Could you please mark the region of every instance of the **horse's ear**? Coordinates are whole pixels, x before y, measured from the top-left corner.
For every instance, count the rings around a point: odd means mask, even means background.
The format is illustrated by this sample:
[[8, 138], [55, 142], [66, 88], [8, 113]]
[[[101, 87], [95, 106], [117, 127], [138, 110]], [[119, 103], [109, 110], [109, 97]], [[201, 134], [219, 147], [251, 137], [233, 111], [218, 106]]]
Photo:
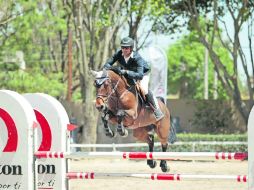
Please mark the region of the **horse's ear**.
[[97, 77], [99, 72], [93, 71], [95, 70], [90, 70], [90, 75], [94, 77], [95, 79]]

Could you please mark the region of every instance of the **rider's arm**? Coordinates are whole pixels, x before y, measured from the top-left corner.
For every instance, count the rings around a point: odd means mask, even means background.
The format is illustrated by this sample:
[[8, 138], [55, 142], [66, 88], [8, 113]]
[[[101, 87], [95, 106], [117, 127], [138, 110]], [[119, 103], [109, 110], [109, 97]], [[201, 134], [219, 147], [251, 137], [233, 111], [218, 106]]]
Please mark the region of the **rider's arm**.
[[120, 50], [119, 52], [118, 50], [111, 58], [107, 60], [108, 61], [104, 64], [103, 68], [106, 69], [110, 68], [119, 58], [119, 54], [121, 54]]
[[134, 71], [128, 70], [127, 73], [126, 73], [129, 78], [138, 80], [142, 80], [144, 75], [144, 70], [145, 60], [139, 55], [134, 58], [137, 64], [137, 68], [136, 71]]

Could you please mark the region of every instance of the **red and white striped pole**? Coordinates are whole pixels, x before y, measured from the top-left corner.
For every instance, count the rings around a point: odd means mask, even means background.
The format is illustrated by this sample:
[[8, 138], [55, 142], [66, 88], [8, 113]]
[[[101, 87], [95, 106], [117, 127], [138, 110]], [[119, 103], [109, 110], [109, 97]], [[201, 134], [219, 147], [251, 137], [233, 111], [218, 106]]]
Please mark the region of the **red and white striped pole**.
[[65, 152], [45, 152], [41, 151], [43, 152], [36, 152], [35, 155], [38, 158], [93, 158], [116, 158], [120, 159], [141, 160], [151, 159], [158, 160], [243, 160], [247, 158], [248, 157], [248, 153], [235, 152], [234, 153], [226, 152], [77, 152], [73, 153]]
[[247, 176], [245, 175], [210, 175], [180, 174], [165, 174], [161, 173], [155, 174], [133, 173], [104, 173], [84, 172], [70, 172], [65, 176], [69, 179], [96, 179], [117, 178], [125, 178], [123, 177], [141, 178], [153, 180], [165, 180], [172, 181], [193, 180], [233, 180], [237, 182], [247, 182]]

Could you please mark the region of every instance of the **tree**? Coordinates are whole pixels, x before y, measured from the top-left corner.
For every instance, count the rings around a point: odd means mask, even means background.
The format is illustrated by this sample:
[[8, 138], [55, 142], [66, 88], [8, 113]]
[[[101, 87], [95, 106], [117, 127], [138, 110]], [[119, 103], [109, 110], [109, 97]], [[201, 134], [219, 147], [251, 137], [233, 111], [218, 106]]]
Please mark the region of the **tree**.
[[[235, 0], [230, 1], [214, 0], [202, 1], [204, 0], [184, 0], [178, 1], [172, 1], [168, 4], [173, 10], [168, 14], [164, 15], [164, 18], [172, 21], [169, 25], [165, 22], [159, 26], [164, 26], [165, 31], [175, 30], [177, 28], [187, 26], [189, 30], [194, 30], [198, 33], [199, 40], [209, 52], [210, 58], [218, 75], [220, 81], [226, 91], [228, 96], [232, 98], [233, 104], [239, 112], [247, 125], [248, 116], [251, 108], [254, 104], [253, 97], [253, 86], [251, 80], [250, 74], [253, 75], [254, 68], [253, 59], [251, 59], [251, 64], [249, 68], [247, 66], [247, 56], [243, 50], [243, 44], [241, 43], [239, 35], [244, 24], [248, 24], [250, 29], [253, 24], [253, 11], [254, 7], [252, 1], [245, 0], [241, 1]], [[244, 69], [250, 101], [250, 107], [242, 100], [241, 93], [239, 86], [239, 73], [238, 66], [241, 64]], [[213, 43], [215, 38], [220, 39], [220, 44], [225, 48], [226, 48], [233, 60], [233, 71], [231, 74], [228, 68], [228, 64], [223, 62], [216, 50], [216, 45]], [[229, 15], [233, 22], [232, 28], [233, 32], [232, 37], [229, 33], [229, 29], [224, 20], [225, 15]], [[212, 34], [211, 38], [207, 39], [206, 37], [207, 33], [207, 28], [203, 26], [208, 26]], [[251, 42], [253, 38], [253, 31], [249, 30], [248, 37], [249, 35], [249, 42]], [[182, 18], [183, 22], [175, 22], [176, 18]], [[221, 28], [227, 33], [225, 38]], [[252, 58], [253, 53], [249, 52]], [[248, 47], [252, 47], [250, 43]]]
[[161, 22], [161, 19], [164, 14], [168, 14], [170, 11], [170, 7], [167, 7], [166, 4], [165, 0], [129, 0], [131, 1], [126, 1], [126, 5], [122, 7], [122, 11], [126, 16], [128, 35], [134, 39], [136, 43], [136, 49], [137, 51], [141, 49], [147, 42], [148, 39], [150, 35], [154, 32], [156, 33], [161, 31], [161, 27], [158, 27], [158, 23]]
[[[204, 46], [199, 42], [197, 34], [194, 31], [189, 34], [184, 36], [174, 44], [170, 46], [167, 52], [169, 64], [168, 62], [168, 84], [170, 84], [170, 93], [175, 93], [179, 94], [179, 97], [182, 98], [203, 99], [204, 86], [203, 82], [204, 74]], [[217, 47], [216, 51], [220, 57], [221, 60], [225, 63], [232, 63], [232, 60], [229, 55], [226, 49], [222, 47], [219, 47], [219, 43], [216, 41]], [[210, 99], [213, 93], [216, 89], [212, 88], [214, 82], [213, 67], [210, 59], [209, 62], [209, 86], [211, 87], [209, 90]], [[217, 91], [220, 99], [224, 99], [228, 97], [220, 82]], [[232, 71], [232, 66], [229, 64], [228, 69]]]
[[30, 72], [24, 72], [17, 70], [15, 71], [10, 71], [6, 73], [1, 73], [0, 76], [1, 83], [0, 86], [1, 89], [6, 89], [16, 91], [22, 94], [23, 93], [30, 93], [43, 92], [52, 96], [58, 98], [62, 97], [64, 94], [64, 84], [59, 82], [60, 81], [62, 77], [61, 73], [55, 74], [48, 74], [46, 78], [42, 73], [38, 72], [34, 72], [32, 75]]
[[[47, 43], [47, 38], [52, 38], [56, 37], [58, 31], [64, 30], [62, 17], [53, 17], [52, 13], [46, 3], [31, 1], [9, 1], [7, 2], [1, 2], [3, 6], [2, 9], [2, 14], [0, 28], [0, 41], [1, 45], [0, 48], [1, 52], [0, 57], [1, 58], [0, 67], [6, 72], [1, 74], [1, 87], [4, 88], [15, 90], [21, 93], [38, 91], [48, 93], [57, 97], [62, 98], [64, 97], [64, 92], [65, 88], [63, 83], [64, 79], [63, 70], [57, 70], [58, 62], [53, 62], [50, 56], [50, 49]], [[24, 59], [26, 64], [26, 68], [23, 72], [19, 71], [19, 67], [15, 67], [15, 57], [16, 51], [21, 51], [25, 54]], [[54, 29], [52, 29], [52, 25], [55, 25]]]
[[[249, 4], [247, 0], [241, 1], [226, 1], [225, 5], [220, 6], [216, 0], [214, 0], [213, 3], [213, 29], [214, 35], [217, 35], [221, 41], [221, 43], [228, 51], [231, 55], [233, 59], [233, 71], [232, 75], [224, 65], [222, 61], [219, 57], [215, 50], [214, 44], [205, 39], [205, 31], [201, 29], [200, 15], [197, 10], [194, 3], [189, 1], [186, 6], [190, 13], [192, 26], [197, 30], [201, 42], [209, 51], [210, 56], [214, 64], [215, 69], [221, 82], [226, 90], [229, 96], [232, 97], [235, 107], [238, 109], [245, 121], [247, 127], [248, 118], [250, 110], [250, 106], [249, 108], [242, 99], [241, 94], [239, 87], [239, 77], [238, 64], [240, 59], [245, 72], [249, 89], [249, 95], [250, 99], [251, 107], [254, 105], [253, 96], [253, 87], [251, 87], [251, 83], [250, 78], [247, 67], [247, 61], [240, 42], [239, 34], [244, 22], [249, 18], [253, 11], [254, 7]], [[222, 19], [218, 11], [223, 8], [228, 11], [231, 16], [233, 20], [234, 32], [233, 39], [228, 35], [228, 40], [224, 40], [222, 36], [222, 32], [218, 28], [218, 22]], [[228, 32], [227, 26], [225, 29]]]
[[71, 8], [73, 14], [73, 18], [75, 29], [76, 40], [75, 42], [77, 49], [77, 58], [80, 90], [82, 98], [84, 114], [84, 119], [86, 123], [83, 129], [83, 143], [96, 143], [97, 119], [98, 112], [95, 108], [93, 101], [95, 98], [93, 83], [93, 78], [89, 75], [90, 69], [97, 70], [101, 69], [101, 66], [105, 63], [110, 51], [110, 44], [111, 40], [115, 37], [114, 35], [122, 24], [122, 20], [120, 16], [121, 12], [121, 6], [124, 0], [105, 1], [87, 1], [83, 2], [79, 0], [73, 2], [68, 4]]

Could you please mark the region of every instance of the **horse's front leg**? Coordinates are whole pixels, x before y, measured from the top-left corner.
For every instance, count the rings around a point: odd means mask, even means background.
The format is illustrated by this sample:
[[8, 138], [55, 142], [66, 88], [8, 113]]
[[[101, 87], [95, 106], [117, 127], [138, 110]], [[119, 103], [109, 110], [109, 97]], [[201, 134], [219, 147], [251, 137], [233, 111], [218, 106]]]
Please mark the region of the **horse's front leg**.
[[[161, 170], [164, 172], [168, 172], [169, 170], [168, 166], [167, 168], [167, 164], [166, 160], [161, 160], [160, 163]], [[166, 152], [167, 151], [168, 143], [160, 145], [162, 146], [162, 152]]]
[[119, 110], [117, 114], [117, 121], [118, 125], [117, 128], [117, 132], [123, 137], [127, 137], [128, 135], [128, 130], [126, 129], [125, 128], [123, 124], [123, 120], [124, 116], [125, 115], [123, 110]]
[[108, 126], [108, 121], [105, 117], [101, 117], [104, 127], [106, 136], [111, 137], [109, 138], [113, 138], [115, 135], [111, 128]]

